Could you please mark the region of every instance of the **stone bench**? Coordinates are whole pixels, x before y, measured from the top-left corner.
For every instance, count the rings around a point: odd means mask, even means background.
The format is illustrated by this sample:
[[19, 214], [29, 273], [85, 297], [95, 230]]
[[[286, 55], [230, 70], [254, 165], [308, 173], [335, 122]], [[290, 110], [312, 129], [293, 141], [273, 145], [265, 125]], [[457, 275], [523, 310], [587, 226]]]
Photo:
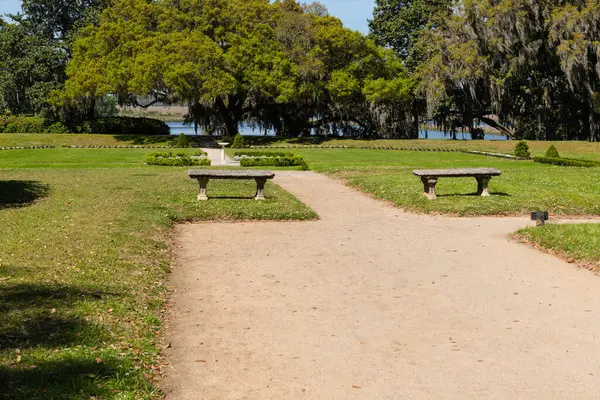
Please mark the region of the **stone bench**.
[[250, 170], [207, 170], [191, 170], [187, 172], [190, 178], [198, 180], [200, 187], [198, 198], [199, 201], [204, 201], [208, 200], [207, 189], [208, 180], [215, 179], [227, 179], [250, 180], [256, 180], [257, 189], [255, 197], [255, 200], [265, 200], [264, 193], [264, 187], [268, 179], [273, 179], [275, 175], [272, 171]]
[[424, 185], [424, 192], [425, 196], [432, 200], [437, 198], [435, 191], [435, 187], [439, 178], [442, 177], [474, 177], [477, 181], [478, 185], [477, 194], [483, 196], [489, 196], [488, 185], [492, 177], [501, 175], [502, 171], [492, 168], [466, 168], [464, 169], [447, 169], [425, 170], [416, 170], [412, 173], [417, 176], [420, 177]]

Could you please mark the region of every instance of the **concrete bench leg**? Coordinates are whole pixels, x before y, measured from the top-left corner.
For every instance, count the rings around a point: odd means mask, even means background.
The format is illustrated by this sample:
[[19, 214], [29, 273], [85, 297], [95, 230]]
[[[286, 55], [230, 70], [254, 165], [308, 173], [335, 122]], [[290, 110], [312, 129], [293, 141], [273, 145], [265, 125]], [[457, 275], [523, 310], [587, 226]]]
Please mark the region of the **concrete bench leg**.
[[489, 197], [490, 195], [488, 189], [489, 182], [491, 179], [491, 177], [477, 177], [478, 187], [477, 191], [477, 195], [480, 195], [484, 197]]
[[256, 181], [257, 189], [255, 200], [265, 200], [264, 192], [264, 188], [266, 183], [266, 179], [262, 178], [256, 178], [255, 181]]
[[207, 185], [209, 181], [209, 179], [198, 179], [199, 184], [200, 188], [198, 196], [198, 201], [206, 201], [208, 200], [207, 191]]
[[435, 191], [435, 187], [438, 181], [438, 179], [437, 178], [429, 177], [422, 177], [421, 179], [424, 185], [424, 194], [428, 199], [433, 200], [437, 198]]

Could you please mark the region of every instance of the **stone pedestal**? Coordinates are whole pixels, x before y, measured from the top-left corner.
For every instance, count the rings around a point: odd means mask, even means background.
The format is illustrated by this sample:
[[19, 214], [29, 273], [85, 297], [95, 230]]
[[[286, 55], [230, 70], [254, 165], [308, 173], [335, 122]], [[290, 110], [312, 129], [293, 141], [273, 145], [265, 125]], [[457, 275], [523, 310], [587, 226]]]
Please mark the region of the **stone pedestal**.
[[488, 189], [489, 182], [492, 178], [488, 176], [479, 176], [481, 177], [476, 177], [478, 185], [477, 194], [478, 195], [480, 195], [484, 197], [489, 197], [490, 195]]
[[208, 200], [207, 189], [207, 185], [209, 181], [209, 179], [198, 179], [198, 180], [200, 187], [198, 197], [198, 201], [206, 201]]
[[226, 163], [225, 148], [225, 147], [230, 144], [226, 142], [219, 142], [218, 145], [221, 146], [221, 164], [225, 164]]
[[424, 193], [427, 198], [431, 200], [433, 200], [437, 198], [435, 191], [435, 188], [438, 181], [438, 179], [433, 177], [422, 177], [421, 179], [424, 185]]
[[257, 189], [255, 200], [259, 201], [264, 200], [265, 200], [264, 192], [264, 188], [266, 183], [266, 179], [264, 178], [256, 178], [255, 181], [256, 181]]

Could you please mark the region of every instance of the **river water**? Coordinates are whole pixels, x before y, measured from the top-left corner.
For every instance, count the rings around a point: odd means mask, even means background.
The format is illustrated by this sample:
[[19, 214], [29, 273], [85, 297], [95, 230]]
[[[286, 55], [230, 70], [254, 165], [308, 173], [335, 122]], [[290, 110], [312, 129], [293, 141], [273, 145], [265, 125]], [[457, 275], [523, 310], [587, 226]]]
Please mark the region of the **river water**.
[[[167, 124], [171, 130], [171, 135], [179, 135], [183, 133], [187, 135], [197, 135], [193, 126], [186, 125], [182, 122], [167, 122]], [[426, 131], [422, 129], [419, 134], [419, 139], [444, 140], [453, 140], [452, 134], [448, 134], [441, 131], [430, 130]], [[264, 136], [266, 132], [255, 129], [252, 126], [241, 124], [239, 129], [241, 134], [245, 136]], [[484, 140], [506, 141], [507, 140], [506, 136], [492, 135], [485, 135]], [[457, 133], [456, 138], [458, 140], [472, 140], [470, 134], [466, 133]], [[273, 136], [275, 133], [267, 131], [267, 136]], [[203, 133], [199, 129], [198, 134], [200, 135]]]

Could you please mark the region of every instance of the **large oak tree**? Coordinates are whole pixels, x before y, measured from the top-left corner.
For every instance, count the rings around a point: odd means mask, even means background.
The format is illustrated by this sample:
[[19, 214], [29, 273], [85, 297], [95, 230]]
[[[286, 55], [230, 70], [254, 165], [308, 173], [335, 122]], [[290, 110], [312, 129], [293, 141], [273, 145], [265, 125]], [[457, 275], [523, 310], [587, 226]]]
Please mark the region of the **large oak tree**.
[[[157, 102], [186, 102], [189, 106], [189, 120], [208, 132], [234, 135], [241, 121], [254, 123], [263, 128], [274, 128], [278, 134], [297, 135], [316, 129], [323, 133], [400, 137], [408, 135], [406, 107], [410, 91], [405, 90], [412, 84], [396, 57], [359, 33], [345, 28], [337, 18], [330, 17], [321, 5], [302, 6], [293, 0], [272, 3], [267, 0], [160, 0], [156, 2], [117, 0], [101, 14], [99, 25], [83, 29], [74, 46], [74, 56], [68, 68], [69, 79], [61, 100], [65, 102], [78, 102], [83, 98], [100, 97], [108, 93], [116, 94], [121, 103], [144, 106]], [[149, 97], [153, 100], [142, 104], [139, 99]], [[382, 93], [374, 93], [374, 87], [380, 88]]]

